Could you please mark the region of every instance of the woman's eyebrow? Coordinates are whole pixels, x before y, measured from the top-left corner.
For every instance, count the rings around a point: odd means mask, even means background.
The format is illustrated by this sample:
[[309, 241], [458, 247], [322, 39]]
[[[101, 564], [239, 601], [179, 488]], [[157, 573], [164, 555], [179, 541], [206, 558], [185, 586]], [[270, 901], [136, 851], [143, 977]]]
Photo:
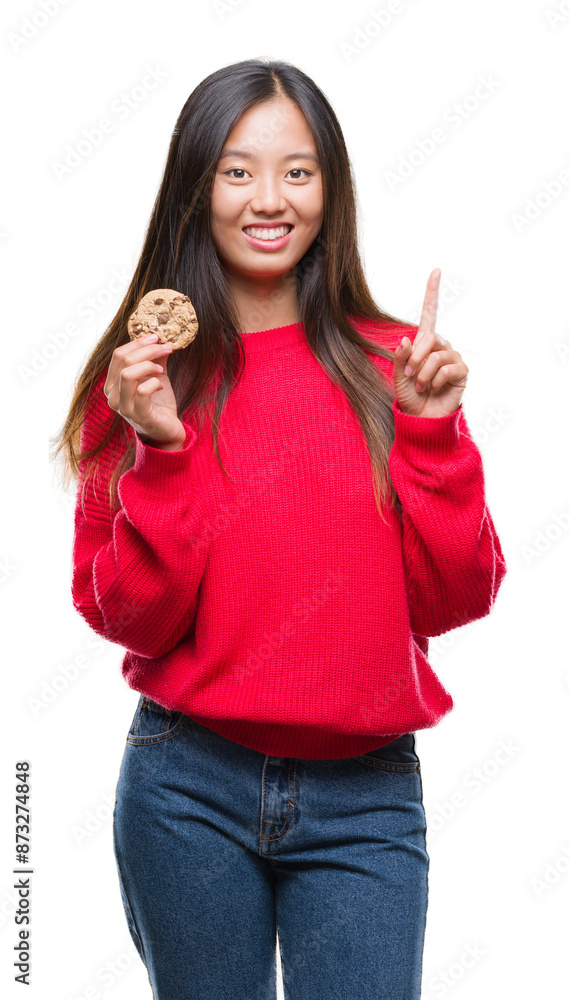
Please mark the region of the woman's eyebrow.
[[[245, 150], [232, 148], [230, 149], [225, 149], [221, 154], [220, 159], [226, 158], [232, 156], [240, 157], [242, 158], [251, 160], [256, 158], [254, 153], [251, 153]], [[307, 151], [298, 151], [282, 157], [282, 161], [287, 161], [300, 158], [312, 160], [319, 163], [317, 156]]]

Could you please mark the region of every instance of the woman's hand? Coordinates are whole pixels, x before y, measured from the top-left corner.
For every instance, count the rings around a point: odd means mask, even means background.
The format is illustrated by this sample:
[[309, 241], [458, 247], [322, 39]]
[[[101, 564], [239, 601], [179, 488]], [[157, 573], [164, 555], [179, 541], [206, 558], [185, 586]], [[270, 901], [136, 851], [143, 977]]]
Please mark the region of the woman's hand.
[[469, 370], [458, 352], [452, 349], [448, 341], [434, 332], [438, 302], [438, 292], [441, 272], [436, 268], [429, 276], [419, 327], [413, 343], [404, 336], [395, 352], [393, 373], [396, 396], [401, 410], [408, 414], [423, 417], [439, 417], [447, 415], [458, 409], [465, 386]]
[[[156, 342], [156, 333], [123, 344], [114, 350], [108, 371], [104, 389], [110, 407], [117, 412], [143, 437], [149, 439], [146, 443], [170, 450], [177, 450], [183, 446], [185, 439], [185, 430], [177, 415], [177, 402], [166, 371], [168, 355], [172, 352], [172, 345]], [[158, 363], [163, 359], [164, 368]]]

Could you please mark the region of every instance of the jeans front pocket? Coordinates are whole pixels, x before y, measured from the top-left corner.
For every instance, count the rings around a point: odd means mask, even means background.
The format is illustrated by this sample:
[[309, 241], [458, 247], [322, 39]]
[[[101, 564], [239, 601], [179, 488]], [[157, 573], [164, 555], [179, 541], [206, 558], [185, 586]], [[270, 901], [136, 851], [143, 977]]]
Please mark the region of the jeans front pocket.
[[189, 717], [179, 710], [171, 710], [152, 700], [145, 695], [141, 695], [126, 739], [129, 744], [138, 746], [151, 745], [171, 739], [179, 733], [189, 721]]
[[420, 771], [420, 761], [415, 748], [415, 736], [413, 732], [405, 733], [379, 748], [357, 756], [353, 759], [366, 765], [384, 770], [396, 772], [413, 772]]

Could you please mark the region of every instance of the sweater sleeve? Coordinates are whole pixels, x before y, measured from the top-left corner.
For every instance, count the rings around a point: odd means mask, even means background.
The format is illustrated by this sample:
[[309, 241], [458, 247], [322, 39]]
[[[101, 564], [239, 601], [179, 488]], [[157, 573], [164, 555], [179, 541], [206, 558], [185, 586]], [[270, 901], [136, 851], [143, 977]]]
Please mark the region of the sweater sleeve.
[[[198, 591], [207, 555], [207, 542], [200, 532], [200, 496], [192, 487], [190, 473], [196, 434], [191, 426], [183, 422], [186, 433], [185, 445], [178, 451], [167, 451], [147, 445], [135, 433], [136, 451], [134, 466], [122, 474], [118, 482], [119, 509], [114, 514], [109, 507], [107, 487], [120, 452], [115, 436], [106, 444], [100, 457], [99, 476], [94, 486], [91, 478], [85, 492], [84, 513], [79, 499], [88, 459], [79, 464], [73, 550], [72, 598], [74, 606], [96, 633], [134, 653], [148, 657], [163, 656], [176, 645], [192, 625], [197, 605]], [[93, 447], [103, 439], [114, 417], [103, 391], [101, 380], [93, 394], [93, 404], [84, 416], [80, 436], [81, 450]]]
[[484, 478], [481, 454], [470, 434], [461, 405], [453, 413], [437, 418], [423, 418], [403, 413], [396, 398], [393, 403], [395, 425], [395, 440], [389, 456], [390, 475], [402, 505], [403, 553], [412, 631], [420, 635], [435, 636], [487, 615], [491, 609], [507, 568], [499, 540], [485, 500]]

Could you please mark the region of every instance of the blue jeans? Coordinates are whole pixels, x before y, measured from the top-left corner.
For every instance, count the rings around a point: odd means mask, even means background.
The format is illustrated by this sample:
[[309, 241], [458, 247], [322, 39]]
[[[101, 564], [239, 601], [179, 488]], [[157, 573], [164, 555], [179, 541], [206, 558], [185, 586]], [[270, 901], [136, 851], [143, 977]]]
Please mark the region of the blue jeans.
[[114, 847], [121, 896], [130, 933], [148, 973], [154, 1000], [276, 1000], [276, 935], [278, 931], [285, 1000], [416, 1000], [420, 997], [423, 948], [426, 923], [429, 866], [420, 764], [412, 732], [361, 756], [323, 760], [271, 757], [227, 739], [178, 711], [170, 711], [141, 695], [128, 733], [117, 786], [113, 822]]

